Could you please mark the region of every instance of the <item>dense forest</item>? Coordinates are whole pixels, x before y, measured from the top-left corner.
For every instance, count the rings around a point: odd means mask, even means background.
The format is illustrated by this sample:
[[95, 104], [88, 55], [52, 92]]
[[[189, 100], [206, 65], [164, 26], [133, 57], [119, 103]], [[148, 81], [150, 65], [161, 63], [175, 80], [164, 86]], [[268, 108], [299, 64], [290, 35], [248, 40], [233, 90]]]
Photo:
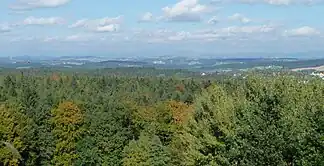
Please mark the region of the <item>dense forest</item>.
[[259, 166], [263, 165], [280, 166], [304, 165], [309, 166], [324, 165], [324, 81], [316, 78], [306, 78], [298, 75], [274, 73], [268, 74], [252, 73], [239, 77], [214, 77], [186, 76], [169, 71], [165, 74], [146, 74], [124, 74], [122, 70], [108, 74], [104, 71], [92, 73], [80, 73], [65, 71], [35, 70], [18, 71], [1, 71], [0, 79], [0, 165], [8, 166], [23, 165], [30, 166], [43, 165], [74, 166], [91, 165], [118, 166], [218, 166]]

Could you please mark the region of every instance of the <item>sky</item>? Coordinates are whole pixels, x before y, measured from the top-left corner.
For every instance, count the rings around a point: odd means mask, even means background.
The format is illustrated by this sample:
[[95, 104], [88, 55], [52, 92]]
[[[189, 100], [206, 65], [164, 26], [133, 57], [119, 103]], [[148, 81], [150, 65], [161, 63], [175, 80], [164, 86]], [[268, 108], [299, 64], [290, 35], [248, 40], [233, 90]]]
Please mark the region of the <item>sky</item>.
[[324, 21], [324, 0], [162, 0], [158, 1], [146, 0], [131, 1], [127, 0], [42, 0], [0, 0], [0, 56], [14, 56], [27, 55], [34, 56], [99, 55], [107, 56], [132, 55], [132, 54], [149, 56], [170, 54], [199, 55], [205, 54], [218, 55], [239, 55], [245, 53], [279, 53], [318, 52], [324, 51]]

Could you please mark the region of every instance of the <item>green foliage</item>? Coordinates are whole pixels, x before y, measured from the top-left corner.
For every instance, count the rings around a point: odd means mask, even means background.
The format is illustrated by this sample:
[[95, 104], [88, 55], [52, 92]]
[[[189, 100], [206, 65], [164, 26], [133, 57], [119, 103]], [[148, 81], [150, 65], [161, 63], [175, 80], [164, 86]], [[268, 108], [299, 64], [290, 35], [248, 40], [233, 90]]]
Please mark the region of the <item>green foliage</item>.
[[93, 105], [97, 111], [88, 111], [86, 117], [85, 116], [87, 129], [86, 137], [82, 141], [78, 143], [78, 151], [81, 158], [79, 162], [83, 165], [87, 165], [95, 163], [101, 163], [104, 165], [121, 165], [122, 155], [123, 148], [127, 145], [129, 141], [132, 137], [130, 126], [129, 114], [128, 113], [129, 109], [127, 107], [117, 103], [110, 102], [108, 103], [102, 103], [97, 105]]
[[220, 87], [216, 85], [213, 85], [203, 92], [201, 97], [197, 99], [196, 104], [196, 111], [195, 111], [192, 119], [188, 125], [188, 129], [190, 140], [193, 141], [189, 143], [189, 149], [186, 163], [189, 165], [226, 165], [229, 161], [223, 152], [226, 148], [225, 142], [228, 137], [232, 137], [235, 131], [233, 130], [235, 121], [234, 103], [232, 98], [226, 94], [226, 92]]
[[319, 124], [316, 114], [322, 116], [324, 99], [323, 82], [315, 82], [311, 81], [307, 83], [301, 82], [300, 80], [285, 76], [275, 79], [271, 79], [259, 77], [248, 78], [243, 85], [243, 90], [237, 89], [246, 96], [245, 97], [241, 94], [233, 93], [230, 95], [220, 87], [215, 85], [204, 92], [201, 97], [197, 99], [196, 104], [197, 108], [195, 112], [192, 120], [188, 126], [188, 130], [189, 136], [194, 138], [190, 144], [191, 148], [188, 149], [188, 161], [193, 160], [187, 165], [321, 165], [323, 160], [323, 142], [320, 138], [323, 132], [314, 132]]
[[132, 140], [126, 148], [125, 146], [125, 152], [124, 150], [125, 155], [123, 161], [123, 166], [165, 166], [170, 165], [170, 158], [171, 160], [170, 154], [167, 148], [163, 146], [158, 136], [152, 135], [146, 133], [142, 133], [137, 141]]
[[248, 73], [238, 77], [225, 76], [197, 77], [190, 73], [191, 78], [172, 77], [181, 71], [145, 69], [107, 69], [82, 72], [43, 70], [8, 71], [0, 76], [0, 165], [126, 165], [186, 166], [201, 165], [307, 165], [324, 165], [324, 80], [315, 79], [297, 74], [267, 73], [262, 74]]

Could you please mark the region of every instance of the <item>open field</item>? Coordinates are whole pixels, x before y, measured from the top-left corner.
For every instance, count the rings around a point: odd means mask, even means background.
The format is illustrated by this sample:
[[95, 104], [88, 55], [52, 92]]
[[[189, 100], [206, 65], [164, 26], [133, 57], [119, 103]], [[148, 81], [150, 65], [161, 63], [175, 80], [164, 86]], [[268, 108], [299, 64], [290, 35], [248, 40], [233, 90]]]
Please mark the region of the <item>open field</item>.
[[300, 68], [292, 69], [292, 71], [296, 71], [307, 70], [313, 70], [320, 71], [324, 71], [324, 65], [316, 67], [312, 67]]

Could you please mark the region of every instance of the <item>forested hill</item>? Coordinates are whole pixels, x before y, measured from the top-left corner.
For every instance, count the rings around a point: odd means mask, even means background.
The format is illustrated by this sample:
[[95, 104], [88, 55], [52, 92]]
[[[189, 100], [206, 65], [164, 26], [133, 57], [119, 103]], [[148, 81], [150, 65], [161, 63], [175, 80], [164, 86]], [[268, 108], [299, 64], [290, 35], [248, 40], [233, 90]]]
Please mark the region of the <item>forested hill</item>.
[[302, 165], [317, 166], [324, 165], [324, 81], [320, 79], [303, 77], [298, 75], [284, 74], [261, 74], [255, 73], [240, 77], [206, 77], [172, 74], [165, 76], [156, 76], [129, 74], [125, 74], [121, 71], [117, 74], [108, 74], [103, 70], [93, 75], [85, 73], [78, 73], [70, 71], [50, 71], [44, 69], [20, 71], [1, 70], [0, 80], [0, 165], [23, 165], [30, 166], [43, 165], [86, 166], [90, 165], [127, 166], [200, 166], [220, 165], [229, 166], [235, 165], [244, 166], [281, 166]]

